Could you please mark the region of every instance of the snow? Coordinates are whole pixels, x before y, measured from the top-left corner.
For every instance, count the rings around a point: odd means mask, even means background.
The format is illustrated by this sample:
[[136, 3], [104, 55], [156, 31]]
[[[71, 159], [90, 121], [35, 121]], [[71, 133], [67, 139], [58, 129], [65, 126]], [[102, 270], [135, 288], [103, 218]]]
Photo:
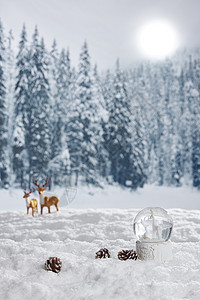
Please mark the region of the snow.
[[[110, 185], [104, 185], [104, 188], [82, 186], [77, 188], [77, 192], [75, 198], [71, 204], [70, 202], [69, 208], [119, 208], [123, 209], [130, 208], [142, 208], [150, 206], [154, 207], [158, 206], [166, 208], [200, 209], [200, 192], [196, 189], [188, 186], [178, 187], [169, 187], [150, 185], [146, 185], [142, 188], [134, 191], [128, 188], [122, 188], [117, 185], [116, 186]], [[0, 210], [19, 210], [24, 211], [24, 207], [25, 203], [23, 197], [24, 194], [22, 190], [16, 189], [4, 190], [0, 189]], [[62, 199], [59, 206], [63, 207], [68, 204], [68, 199], [62, 196], [66, 194], [66, 189], [59, 189], [57, 188], [50, 192], [45, 191], [44, 195], [55, 195]], [[30, 199], [35, 198], [39, 199], [38, 193], [37, 191], [31, 194]]]
[[[160, 299], [167, 300], [186, 299], [195, 300], [200, 298], [200, 227], [199, 192], [188, 187], [174, 188], [146, 186], [143, 190], [132, 192], [108, 185], [104, 190], [96, 188], [79, 187], [75, 200], [67, 207], [63, 207], [64, 203], [60, 203], [60, 211], [56, 212], [54, 207], [49, 215], [45, 209], [44, 215], [26, 215], [26, 208], [22, 190], [0, 191], [0, 255], [0, 271], [1, 275], [0, 288], [0, 299], [4, 300], [43, 299], [81, 299], [94, 300], [103, 299], [107, 300], [114, 299]], [[117, 256], [118, 251], [125, 249], [135, 249], [136, 238], [133, 233], [133, 220], [140, 208], [152, 205], [167, 208], [174, 221], [174, 228], [172, 234], [172, 239], [173, 260], [162, 264], [151, 261], [118, 261]], [[44, 263], [51, 256], [56, 256], [60, 258], [63, 264], [61, 272], [58, 274], [44, 270]], [[111, 251], [111, 259], [95, 259], [95, 253], [104, 246]], [[182, 208], [168, 208], [177, 206]]]

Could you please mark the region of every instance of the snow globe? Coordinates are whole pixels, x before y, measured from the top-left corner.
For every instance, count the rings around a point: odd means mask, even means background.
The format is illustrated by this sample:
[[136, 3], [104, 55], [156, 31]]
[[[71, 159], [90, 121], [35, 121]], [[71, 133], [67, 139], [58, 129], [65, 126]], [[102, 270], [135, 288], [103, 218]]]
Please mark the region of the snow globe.
[[167, 211], [162, 208], [158, 207], [147, 207], [140, 211], [135, 217], [133, 226], [134, 232], [138, 240], [136, 242], [136, 251], [139, 259], [144, 260], [153, 260], [163, 262], [172, 259], [172, 251], [170, 239], [173, 227], [173, 221], [171, 217], [167, 212]]

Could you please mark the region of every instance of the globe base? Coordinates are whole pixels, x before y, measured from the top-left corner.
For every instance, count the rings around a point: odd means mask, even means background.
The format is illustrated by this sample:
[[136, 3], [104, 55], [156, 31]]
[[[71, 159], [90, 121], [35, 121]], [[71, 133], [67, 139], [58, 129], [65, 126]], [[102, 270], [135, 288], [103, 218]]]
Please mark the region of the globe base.
[[143, 260], [153, 260], [159, 262], [163, 262], [171, 260], [173, 258], [172, 253], [172, 248], [171, 243], [170, 241], [157, 243], [143, 242], [139, 241], [136, 241], [136, 250], [138, 258], [138, 259]]

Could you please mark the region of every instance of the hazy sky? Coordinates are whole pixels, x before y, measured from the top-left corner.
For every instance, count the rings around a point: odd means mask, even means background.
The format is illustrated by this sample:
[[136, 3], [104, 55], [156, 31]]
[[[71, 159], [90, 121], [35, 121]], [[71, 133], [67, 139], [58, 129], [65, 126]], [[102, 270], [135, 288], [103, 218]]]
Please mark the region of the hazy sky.
[[114, 66], [117, 57], [119, 57], [122, 65], [132, 64], [141, 55], [134, 43], [135, 37], [139, 28], [149, 20], [164, 19], [172, 23], [179, 35], [182, 46], [192, 46], [200, 44], [200, 0], [0, 0], [0, 16], [6, 33], [12, 28], [15, 39], [15, 43], [19, 43], [19, 37], [23, 23], [27, 24], [28, 38], [30, 41], [36, 24], [38, 26], [40, 35], [43, 36], [48, 47], [52, 44], [53, 38], [56, 38], [59, 49], [69, 47], [73, 64], [77, 64], [81, 47], [85, 39], [87, 40], [91, 57], [93, 63], [97, 63], [100, 69], [104, 69]]

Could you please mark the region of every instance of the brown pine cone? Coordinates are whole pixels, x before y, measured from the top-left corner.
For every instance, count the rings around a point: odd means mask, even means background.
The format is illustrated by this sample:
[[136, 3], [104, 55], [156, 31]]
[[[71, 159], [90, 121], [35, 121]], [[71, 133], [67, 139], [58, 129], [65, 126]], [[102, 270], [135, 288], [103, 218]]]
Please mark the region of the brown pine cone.
[[121, 260], [125, 260], [130, 259], [137, 260], [137, 255], [136, 251], [132, 250], [123, 250], [119, 252], [118, 253], [118, 259]]
[[96, 253], [96, 258], [95, 256], [96, 260], [98, 258], [102, 259], [100, 258], [106, 258], [106, 257], [110, 258], [111, 257], [110, 254], [109, 250], [107, 248], [103, 248], [101, 249], [97, 252]]
[[45, 263], [45, 268], [47, 271], [51, 271], [57, 273], [59, 273], [61, 271], [62, 263], [60, 260], [60, 258], [54, 257], [49, 257], [49, 258]]

